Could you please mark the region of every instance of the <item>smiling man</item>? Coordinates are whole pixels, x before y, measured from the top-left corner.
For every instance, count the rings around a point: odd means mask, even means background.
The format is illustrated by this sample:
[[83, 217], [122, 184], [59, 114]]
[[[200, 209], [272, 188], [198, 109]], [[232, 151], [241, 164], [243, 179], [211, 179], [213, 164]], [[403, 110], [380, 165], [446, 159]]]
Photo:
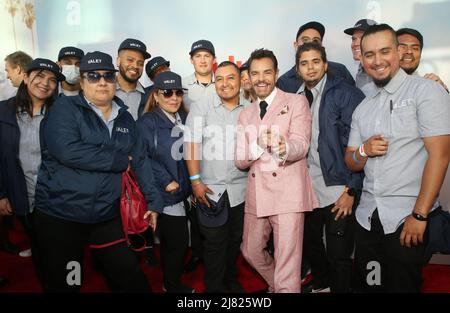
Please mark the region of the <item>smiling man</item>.
[[[417, 70], [420, 64], [421, 60], [422, 52], [424, 43], [422, 34], [418, 31], [414, 29], [410, 28], [400, 28], [396, 33], [399, 44], [400, 58], [400, 67], [409, 75], [419, 75]], [[445, 83], [441, 80], [439, 76], [433, 73], [426, 73], [424, 77], [435, 81], [442, 85], [448, 92], [448, 88]]]
[[[357, 223], [355, 233], [356, 246], [355, 257], [363, 291], [402, 292], [420, 292], [422, 281], [422, 270], [427, 240], [428, 215], [438, 207], [437, 197], [443, 182], [450, 158], [450, 97], [438, 83], [413, 75], [407, 75], [400, 67], [399, 50], [396, 33], [389, 25], [381, 24], [369, 28], [361, 39], [362, 63], [366, 72], [373, 80], [375, 93], [369, 96], [358, 106], [353, 114], [350, 134], [346, 154], [346, 163], [352, 171], [357, 172], [364, 170], [365, 174], [361, 199], [356, 212]], [[381, 271], [373, 272], [374, 263]]]
[[139, 107], [143, 107], [147, 99], [149, 94], [145, 92], [144, 88], [139, 81], [144, 69], [144, 61], [152, 56], [146, 51], [146, 45], [142, 42], [136, 39], [128, 38], [121, 43], [118, 51], [117, 64], [119, 71], [117, 78], [117, 83], [116, 96], [120, 98], [125, 104], [135, 120], [137, 120]]
[[[247, 261], [255, 268], [268, 284], [270, 291], [279, 293], [283, 292], [298, 293], [301, 287], [300, 276], [304, 219], [304, 212], [309, 211], [318, 206], [307, 169], [306, 157], [309, 148], [311, 131], [311, 117], [306, 98], [301, 95], [286, 93], [274, 86], [278, 75], [278, 61], [271, 50], [259, 49], [252, 53], [248, 62], [251, 81], [258, 99], [240, 114], [236, 150], [236, 164], [238, 168], [249, 171], [246, 198], [242, 252]], [[271, 231], [274, 238], [274, 257], [265, 250]]]
[[[197, 202], [196, 209], [200, 232], [203, 237], [203, 257], [205, 268], [205, 279], [206, 292], [244, 292], [238, 280], [238, 271], [236, 263], [242, 239], [244, 211], [244, 202], [247, 179], [247, 172], [239, 170], [234, 163], [235, 133], [239, 115], [250, 103], [240, 96], [240, 73], [238, 68], [233, 62], [225, 61], [217, 66], [215, 88], [217, 93], [192, 104], [186, 124], [191, 133], [185, 135], [187, 156], [186, 160], [192, 184], [193, 194]], [[215, 212], [223, 212], [217, 215], [210, 207], [210, 200], [215, 201], [219, 207]]]
[[344, 33], [351, 36], [351, 48], [353, 59], [358, 62], [358, 70], [355, 79], [355, 83], [356, 87], [360, 88], [363, 92], [367, 93], [368, 91], [366, 85], [370, 84], [372, 81], [371, 77], [365, 72], [363, 67], [361, 63], [361, 39], [367, 29], [371, 26], [378, 24], [374, 20], [366, 19], [362, 19], [357, 21], [353, 27], [348, 28], [344, 30]]
[[[313, 287], [312, 292], [323, 292], [331, 290], [333, 292], [351, 292], [352, 262], [351, 256], [354, 244], [354, 210], [357, 204], [356, 194], [360, 192], [362, 185], [362, 175], [358, 173], [352, 173], [345, 164], [345, 149], [347, 145], [353, 111], [364, 98], [364, 94], [357, 88], [346, 84], [343, 78], [328, 72], [328, 65], [325, 48], [317, 43], [311, 42], [303, 44], [298, 50], [296, 55], [298, 75], [305, 81], [299, 89], [300, 94], [305, 94], [311, 106], [312, 120], [311, 146], [307, 157], [309, 173], [312, 179], [314, 190], [319, 201], [319, 207], [313, 211], [305, 213], [304, 256], [309, 260], [313, 277]], [[326, 231], [326, 248], [323, 241], [323, 232], [324, 226]]]

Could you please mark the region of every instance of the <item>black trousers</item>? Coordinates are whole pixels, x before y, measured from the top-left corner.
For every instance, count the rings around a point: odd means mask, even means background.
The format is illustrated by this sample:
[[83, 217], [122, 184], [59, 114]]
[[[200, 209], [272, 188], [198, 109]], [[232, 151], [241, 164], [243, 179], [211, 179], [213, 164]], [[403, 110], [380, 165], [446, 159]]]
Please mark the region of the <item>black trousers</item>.
[[203, 239], [200, 230], [199, 222], [197, 216], [196, 210], [197, 210], [194, 203], [190, 203], [190, 209], [186, 211], [190, 224], [190, 236], [192, 253], [192, 257], [203, 258]]
[[204, 279], [206, 288], [205, 292], [225, 292], [228, 284], [236, 282], [238, 277], [237, 258], [240, 252], [240, 246], [242, 241], [244, 214], [244, 202], [234, 207], [230, 207], [228, 193], [223, 194], [227, 197], [228, 215], [228, 221], [222, 226], [214, 228], [210, 228], [199, 224], [201, 233], [204, 238], [203, 256], [205, 269], [205, 274]]
[[[314, 285], [317, 287], [325, 287], [329, 286], [332, 292], [350, 292], [352, 283], [352, 267], [353, 263], [351, 257], [354, 247], [354, 231], [355, 219], [353, 214], [337, 221], [334, 220], [336, 213], [331, 212], [334, 204], [322, 208], [318, 208], [310, 212], [305, 213], [304, 240], [303, 254], [310, 263], [311, 268], [311, 272], [314, 278]], [[323, 230], [325, 226], [326, 248], [323, 241]]]
[[[410, 248], [406, 247], [400, 245], [400, 235], [403, 228], [403, 224], [399, 227], [395, 233], [385, 235], [378, 214], [378, 209], [373, 214], [371, 220], [371, 230], [369, 231], [364, 228], [357, 223], [355, 235], [356, 243], [355, 259], [358, 271], [358, 279], [361, 292], [388, 292], [411, 293], [420, 293], [422, 282], [422, 270], [424, 263], [425, 248], [428, 240], [427, 231], [425, 232], [424, 243]], [[377, 272], [376, 264], [379, 264], [380, 273]], [[377, 284], [377, 273], [380, 279]]]
[[181, 278], [183, 270], [184, 257], [186, 253], [188, 246], [189, 235], [186, 216], [173, 216], [162, 214], [158, 218], [158, 224], [162, 267], [164, 279], [164, 287], [168, 292], [177, 291], [181, 283]]
[[[39, 264], [41, 271], [43, 288], [45, 292], [78, 292], [82, 284], [68, 284], [68, 278], [73, 276], [73, 260], [81, 265], [81, 271], [83, 271], [83, 253], [86, 245], [103, 245], [124, 238], [120, 216], [106, 222], [91, 224], [80, 223], [65, 220], [48, 215], [36, 209], [33, 218], [33, 228], [40, 260]], [[92, 249], [92, 253], [99, 263], [106, 277], [110, 287], [115, 292], [147, 292], [152, 291], [137, 259], [135, 254], [130, 250], [125, 241], [105, 248]]]

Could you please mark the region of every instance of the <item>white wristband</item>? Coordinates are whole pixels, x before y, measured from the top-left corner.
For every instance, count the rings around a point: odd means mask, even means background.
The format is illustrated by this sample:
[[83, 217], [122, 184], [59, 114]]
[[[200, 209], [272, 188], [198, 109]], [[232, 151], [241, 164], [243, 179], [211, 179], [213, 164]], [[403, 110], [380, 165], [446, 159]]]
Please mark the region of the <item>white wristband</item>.
[[359, 154], [363, 157], [367, 157], [369, 156], [365, 153], [364, 148], [364, 144], [362, 144], [359, 148]]

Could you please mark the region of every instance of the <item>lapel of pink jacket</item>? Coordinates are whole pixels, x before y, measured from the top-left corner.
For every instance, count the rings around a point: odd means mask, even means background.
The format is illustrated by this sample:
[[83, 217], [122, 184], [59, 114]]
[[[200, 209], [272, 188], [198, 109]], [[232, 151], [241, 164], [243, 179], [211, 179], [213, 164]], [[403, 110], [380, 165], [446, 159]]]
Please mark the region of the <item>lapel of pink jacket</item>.
[[[282, 109], [284, 104], [286, 104], [284, 100], [285, 100], [284, 92], [278, 89], [277, 88], [277, 93], [272, 103], [269, 107], [267, 112], [262, 121], [263, 123], [267, 125], [271, 125], [272, 120], [275, 118]], [[259, 114], [259, 109], [258, 112]]]

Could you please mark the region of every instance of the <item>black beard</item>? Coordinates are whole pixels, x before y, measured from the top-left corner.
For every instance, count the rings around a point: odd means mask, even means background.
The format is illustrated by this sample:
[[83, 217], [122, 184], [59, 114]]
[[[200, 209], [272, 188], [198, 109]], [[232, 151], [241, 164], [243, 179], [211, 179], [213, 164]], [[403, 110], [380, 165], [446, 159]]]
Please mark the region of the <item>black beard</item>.
[[403, 68], [404, 71], [409, 75], [411, 75], [417, 70], [418, 66], [414, 67], [416, 68]]
[[119, 72], [122, 78], [129, 83], [133, 83], [133, 84], [137, 82], [139, 79], [140, 78], [136, 79], [132, 79], [127, 76], [126, 75], [126, 71], [124, 71], [122, 67], [119, 67]]
[[392, 77], [387, 77], [387, 78], [380, 80], [373, 79], [373, 81], [378, 88], [381, 88], [385, 86], [391, 81]]

